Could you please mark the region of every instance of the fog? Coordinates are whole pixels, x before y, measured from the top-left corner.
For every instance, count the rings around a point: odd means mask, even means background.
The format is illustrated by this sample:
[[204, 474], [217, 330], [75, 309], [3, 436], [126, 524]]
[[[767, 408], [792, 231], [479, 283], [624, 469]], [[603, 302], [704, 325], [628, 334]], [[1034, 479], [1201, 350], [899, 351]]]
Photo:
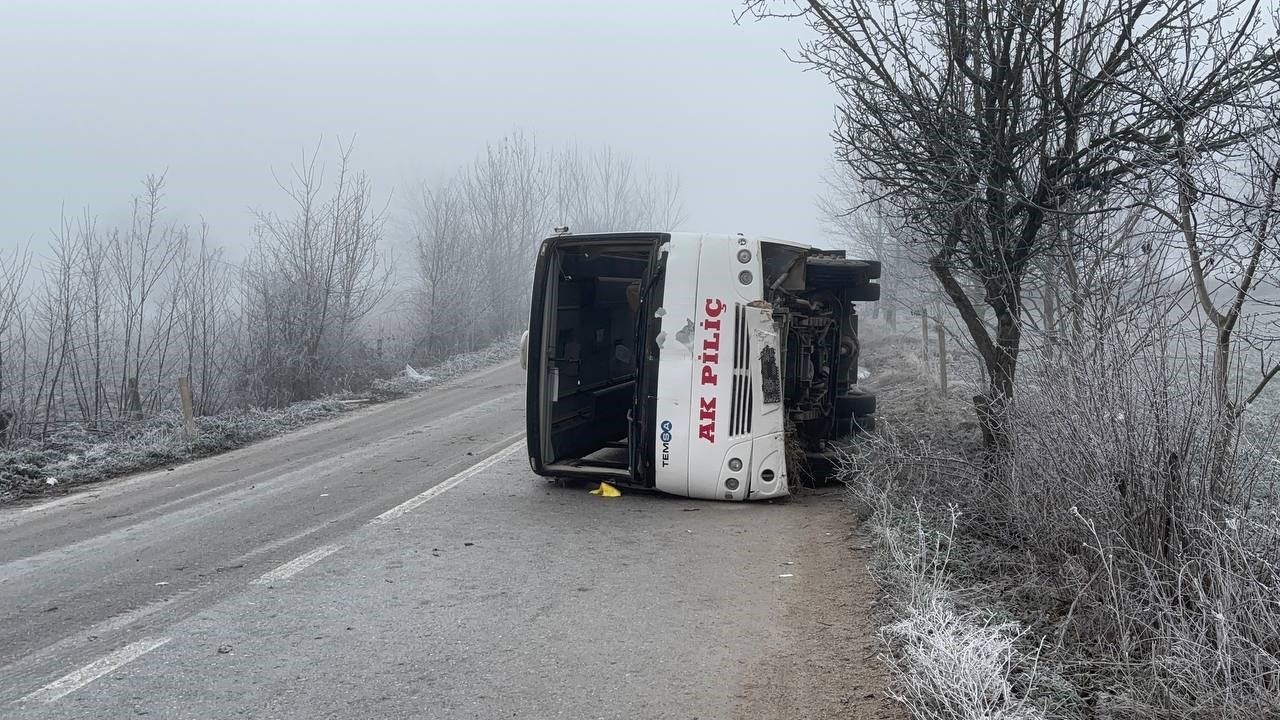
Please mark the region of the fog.
[[272, 173], [283, 175], [320, 141], [355, 138], [354, 164], [369, 172], [393, 215], [414, 182], [447, 176], [493, 141], [518, 128], [535, 134], [542, 145], [607, 143], [645, 163], [680, 174], [688, 229], [768, 234], [808, 241], [819, 236], [814, 199], [830, 161], [834, 95], [822, 78], [788, 61], [783, 51], [796, 45], [799, 23], [733, 21], [740, 4], [727, 0], [608, 3], [579, 1], [405, 2], [57, 2], [7, 0], [0, 30], [0, 84], [6, 95], [0, 126], [4, 172], [0, 182], [0, 249], [45, 245], [63, 210], [76, 215], [86, 207], [106, 221], [119, 221], [147, 173], [167, 173], [166, 207], [183, 222], [209, 221], [215, 243], [242, 248], [252, 231], [251, 207], [273, 208], [283, 200]]

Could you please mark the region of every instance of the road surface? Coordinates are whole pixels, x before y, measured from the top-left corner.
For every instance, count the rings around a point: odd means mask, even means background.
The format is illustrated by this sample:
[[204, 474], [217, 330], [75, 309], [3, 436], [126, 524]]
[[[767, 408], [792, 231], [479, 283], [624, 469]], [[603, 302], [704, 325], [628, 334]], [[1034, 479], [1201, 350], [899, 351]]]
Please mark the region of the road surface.
[[109, 483], [50, 502], [0, 509], [0, 718], [89, 718], [149, 716], [164, 718], [640, 718], [889, 717], [865, 612], [871, 596], [853, 523], [835, 493], [771, 505], [708, 503], [637, 492], [610, 500], [589, 495], [585, 486], [545, 481], [530, 474], [523, 449], [523, 385], [520, 371], [510, 363], [430, 391], [207, 460]]

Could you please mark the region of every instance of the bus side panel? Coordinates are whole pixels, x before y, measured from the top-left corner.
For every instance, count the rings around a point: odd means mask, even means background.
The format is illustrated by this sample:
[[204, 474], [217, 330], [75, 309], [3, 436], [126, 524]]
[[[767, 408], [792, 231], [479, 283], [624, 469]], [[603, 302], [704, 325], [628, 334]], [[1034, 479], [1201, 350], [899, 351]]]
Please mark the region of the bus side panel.
[[661, 325], [659, 332], [659, 359], [655, 426], [651, 430], [655, 437], [655, 489], [687, 497], [689, 488], [688, 462], [690, 445], [696, 437], [697, 427], [690, 427], [691, 382], [696, 368], [694, 338], [698, 308], [696, 294], [701, 240], [682, 238], [667, 243], [668, 255], [664, 280]]

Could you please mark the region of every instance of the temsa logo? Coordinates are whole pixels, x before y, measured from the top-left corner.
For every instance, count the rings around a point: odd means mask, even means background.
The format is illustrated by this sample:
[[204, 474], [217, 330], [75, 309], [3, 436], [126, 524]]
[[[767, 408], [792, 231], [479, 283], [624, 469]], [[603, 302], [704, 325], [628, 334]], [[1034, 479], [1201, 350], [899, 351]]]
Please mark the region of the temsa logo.
[[673, 438], [672, 432], [673, 426], [672, 421], [666, 420], [661, 423], [661, 427], [660, 439], [662, 443], [661, 458], [662, 467], [668, 467], [670, 459], [670, 445]]
[[[714, 387], [718, 385], [718, 377], [716, 370], [719, 363], [719, 357], [721, 321], [718, 317], [725, 311], [726, 305], [718, 299], [706, 299], [704, 309], [705, 318], [701, 324], [707, 332], [703, 340], [702, 351], [701, 385]], [[715, 443], [716, 405], [716, 398], [713, 393], [710, 397], [703, 395], [699, 400], [699, 437], [711, 443]]]

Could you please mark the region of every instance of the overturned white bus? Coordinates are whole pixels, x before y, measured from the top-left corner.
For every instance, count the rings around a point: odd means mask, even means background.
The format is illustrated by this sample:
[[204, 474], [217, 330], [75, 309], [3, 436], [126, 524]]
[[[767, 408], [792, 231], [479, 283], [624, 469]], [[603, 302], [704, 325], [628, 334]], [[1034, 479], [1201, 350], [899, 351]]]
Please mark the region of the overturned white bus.
[[545, 476], [586, 478], [698, 498], [745, 500], [773, 498], [789, 494], [786, 447], [788, 438], [812, 457], [822, 458], [830, 442], [874, 426], [875, 397], [857, 388], [858, 345], [856, 302], [878, 300], [880, 263], [845, 259], [843, 251], [822, 250], [801, 244], [759, 237], [654, 232], [575, 235], [565, 232], [543, 240], [537, 259], [529, 328], [522, 350], [528, 375], [527, 398], [528, 451], [534, 472]]

